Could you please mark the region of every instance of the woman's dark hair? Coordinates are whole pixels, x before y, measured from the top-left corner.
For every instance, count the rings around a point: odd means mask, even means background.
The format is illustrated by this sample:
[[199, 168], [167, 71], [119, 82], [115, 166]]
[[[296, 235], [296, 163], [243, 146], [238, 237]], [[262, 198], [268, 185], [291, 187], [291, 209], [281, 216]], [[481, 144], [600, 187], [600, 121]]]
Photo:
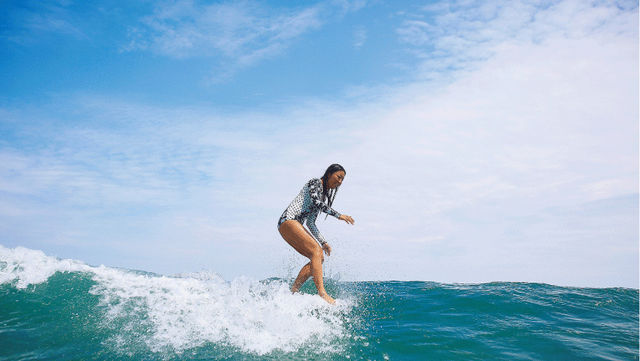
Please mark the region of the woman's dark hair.
[[328, 180], [332, 174], [338, 171], [344, 171], [346, 176], [346, 170], [339, 164], [331, 164], [326, 170], [322, 177], [323, 189], [323, 201], [326, 201], [328, 206], [331, 207], [337, 193], [339, 186], [334, 189], [328, 189]]

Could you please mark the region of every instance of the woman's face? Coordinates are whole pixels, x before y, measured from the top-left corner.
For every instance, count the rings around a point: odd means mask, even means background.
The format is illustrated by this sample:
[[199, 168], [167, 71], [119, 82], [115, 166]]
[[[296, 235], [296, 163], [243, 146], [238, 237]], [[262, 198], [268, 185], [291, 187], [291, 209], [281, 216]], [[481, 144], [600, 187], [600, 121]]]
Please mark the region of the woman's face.
[[341, 185], [343, 181], [345, 176], [345, 172], [343, 171], [337, 171], [333, 173], [332, 173], [330, 177], [328, 179], [327, 184], [328, 188], [332, 189], [336, 188]]

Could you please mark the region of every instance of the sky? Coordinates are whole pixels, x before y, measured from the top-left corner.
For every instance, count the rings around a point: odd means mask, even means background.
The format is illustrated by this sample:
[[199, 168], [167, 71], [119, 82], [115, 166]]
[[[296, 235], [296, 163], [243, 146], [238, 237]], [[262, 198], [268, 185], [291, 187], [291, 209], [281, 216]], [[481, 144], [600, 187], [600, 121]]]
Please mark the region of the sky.
[[334, 250], [325, 261], [325, 276], [342, 281], [413, 280], [459, 283], [502, 281], [539, 282], [569, 286], [638, 288], [638, 148], [638, 7], [635, 1], [343, 1], [114, 1], [1, 1], [0, 7], [0, 246], [33, 248], [61, 258], [167, 274], [208, 270], [229, 280], [242, 276], [254, 278], [293, 277], [306, 261], [282, 240], [275, 226], [280, 215], [308, 179], [320, 177], [328, 165], [339, 162], [348, 171], [333, 208], [356, 219], [355, 226], [320, 216], [317, 225]]

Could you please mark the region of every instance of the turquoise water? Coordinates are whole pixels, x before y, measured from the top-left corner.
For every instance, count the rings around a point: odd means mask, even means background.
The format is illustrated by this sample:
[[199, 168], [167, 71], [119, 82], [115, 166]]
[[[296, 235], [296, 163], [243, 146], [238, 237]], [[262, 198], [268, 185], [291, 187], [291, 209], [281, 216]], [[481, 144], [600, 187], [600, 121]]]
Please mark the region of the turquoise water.
[[77, 261], [55, 259], [37, 251], [22, 248], [8, 249], [0, 246], [0, 360], [307, 360], [638, 360], [638, 290], [621, 288], [573, 288], [529, 283], [445, 284], [429, 282], [328, 282], [328, 291], [339, 299], [337, 306], [329, 306], [317, 297], [310, 282], [304, 285], [302, 294], [292, 295], [288, 292], [288, 280], [272, 279], [259, 281], [246, 278], [226, 281], [212, 273], [194, 273], [168, 277], [148, 273], [86, 265]]

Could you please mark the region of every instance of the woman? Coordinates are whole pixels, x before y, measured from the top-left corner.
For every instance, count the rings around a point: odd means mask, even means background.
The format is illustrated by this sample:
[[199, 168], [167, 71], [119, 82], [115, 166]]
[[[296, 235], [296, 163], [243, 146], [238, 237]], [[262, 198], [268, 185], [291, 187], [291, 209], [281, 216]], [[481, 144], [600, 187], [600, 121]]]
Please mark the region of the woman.
[[[342, 215], [331, 208], [334, 199], [338, 189], [344, 179], [346, 172], [340, 164], [331, 164], [320, 179], [314, 178], [307, 182], [300, 192], [283, 213], [278, 222], [278, 229], [283, 238], [299, 253], [308, 258], [310, 262], [303, 266], [293, 284], [291, 289], [293, 293], [297, 292], [307, 279], [312, 276], [319, 295], [330, 304], [336, 303], [334, 299], [328, 295], [324, 287], [322, 264], [324, 260], [323, 251], [329, 256], [332, 249], [319, 232], [315, 224], [316, 219], [320, 211], [324, 212], [350, 224], [354, 224], [353, 218], [347, 215]], [[310, 232], [302, 226], [305, 221]]]

